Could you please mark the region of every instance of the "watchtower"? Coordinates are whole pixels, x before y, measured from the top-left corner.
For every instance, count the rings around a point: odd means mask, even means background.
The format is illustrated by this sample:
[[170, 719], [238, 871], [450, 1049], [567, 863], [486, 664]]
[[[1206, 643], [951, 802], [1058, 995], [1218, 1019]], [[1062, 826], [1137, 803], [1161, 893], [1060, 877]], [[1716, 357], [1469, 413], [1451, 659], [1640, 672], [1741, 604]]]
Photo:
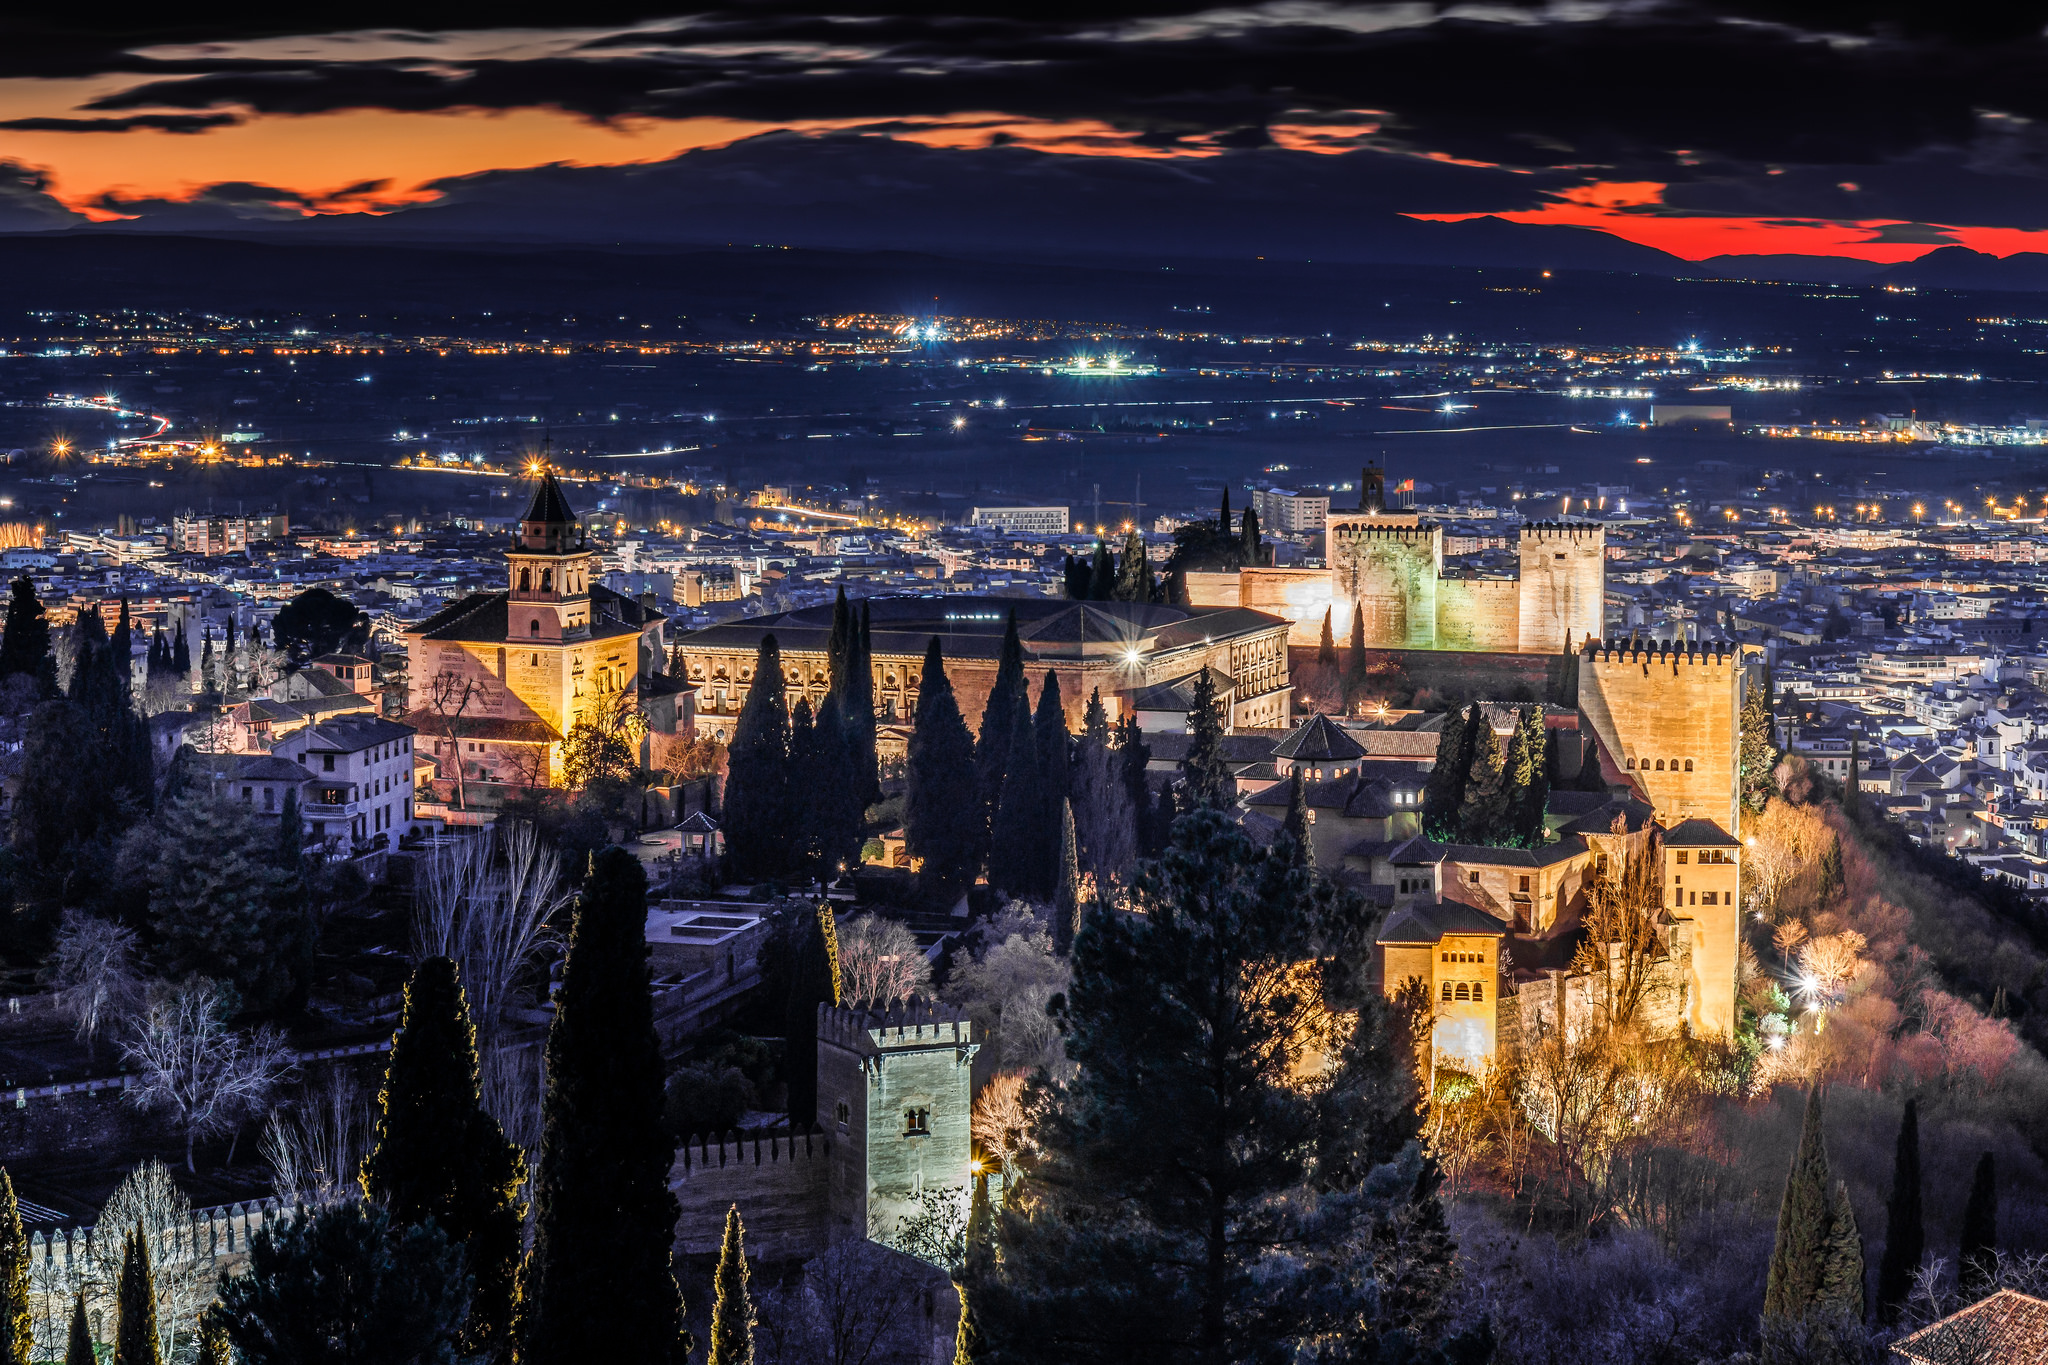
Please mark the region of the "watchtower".
[[1534, 523], [1524, 526], [1519, 539], [1518, 650], [1525, 653], [1556, 653], [1563, 649], [1568, 638], [1575, 643], [1604, 636], [1605, 550], [1603, 526], [1584, 523]]
[[820, 1118], [833, 1141], [829, 1204], [832, 1240], [855, 1235], [891, 1241], [904, 1220], [925, 1212], [928, 1194], [956, 1207], [963, 1222], [971, 1193], [971, 1061], [977, 1049], [971, 1021], [955, 1009], [914, 997], [908, 1001], [819, 1008], [817, 1077]]
[[507, 643], [557, 644], [567, 640], [587, 639], [590, 634], [590, 574], [598, 552], [589, 546], [552, 470], [544, 471], [508, 554]]
[[1579, 707], [1610, 755], [1654, 806], [1657, 820], [1668, 827], [1693, 819], [1709, 820], [1739, 838], [1739, 775], [1740, 725], [1746, 670], [1739, 652], [1652, 642], [1612, 644], [1589, 640], [1581, 653]]
[[1414, 514], [1359, 513], [1330, 515], [1327, 525], [1327, 561], [1330, 566], [1330, 590], [1333, 603], [1354, 604], [1362, 617], [1365, 643], [1372, 648], [1436, 648], [1437, 591], [1443, 563], [1443, 531], [1439, 525], [1422, 526]]

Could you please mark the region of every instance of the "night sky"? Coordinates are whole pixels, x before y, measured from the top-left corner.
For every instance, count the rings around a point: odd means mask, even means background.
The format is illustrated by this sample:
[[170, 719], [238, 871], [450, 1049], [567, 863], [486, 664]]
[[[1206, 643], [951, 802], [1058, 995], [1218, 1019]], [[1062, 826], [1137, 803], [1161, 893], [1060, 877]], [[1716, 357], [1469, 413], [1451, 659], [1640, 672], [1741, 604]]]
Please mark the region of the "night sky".
[[688, 13], [645, 5], [271, 5], [254, 21], [179, 17], [179, 6], [57, 7], [0, 22], [0, 230], [261, 228], [519, 239], [788, 242], [814, 246], [938, 245], [1374, 258], [1473, 215], [1589, 230], [1680, 257], [1801, 252], [1897, 263], [1950, 244], [1999, 255], [2048, 249], [2048, 7], [1867, 4], [1353, 4], [1287, 0], [1268, 4], [714, 5]]

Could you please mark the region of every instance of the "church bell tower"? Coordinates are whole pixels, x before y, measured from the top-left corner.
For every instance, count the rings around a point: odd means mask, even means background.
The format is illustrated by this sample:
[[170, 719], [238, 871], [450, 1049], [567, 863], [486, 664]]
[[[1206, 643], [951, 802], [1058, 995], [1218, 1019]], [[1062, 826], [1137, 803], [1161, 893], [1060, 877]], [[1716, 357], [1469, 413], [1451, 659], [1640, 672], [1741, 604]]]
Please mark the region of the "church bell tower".
[[589, 579], [598, 552], [590, 548], [552, 470], [545, 470], [508, 552], [508, 607], [507, 644], [516, 647], [523, 642], [554, 644], [589, 638], [591, 613]]

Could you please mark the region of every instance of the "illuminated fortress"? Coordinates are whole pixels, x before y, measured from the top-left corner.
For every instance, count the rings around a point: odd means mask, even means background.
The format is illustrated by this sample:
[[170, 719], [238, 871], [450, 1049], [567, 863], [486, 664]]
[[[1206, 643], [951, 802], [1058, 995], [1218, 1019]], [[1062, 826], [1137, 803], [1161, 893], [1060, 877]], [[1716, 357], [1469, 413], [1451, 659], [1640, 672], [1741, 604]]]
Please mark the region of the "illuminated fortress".
[[1384, 473], [1368, 465], [1362, 481], [1362, 506], [1356, 511], [1330, 513], [1325, 527], [1324, 567], [1252, 567], [1233, 573], [1191, 573], [1186, 576], [1190, 600], [1196, 607], [1246, 607], [1290, 620], [1290, 645], [1315, 646], [1327, 611], [1339, 641], [1349, 637], [1354, 610], [1360, 615], [1367, 647], [1558, 654], [1568, 638], [1575, 643], [1604, 636], [1605, 528], [1591, 523], [1529, 523], [1520, 530], [1518, 576], [1484, 576], [1456, 570], [1444, 573], [1444, 528], [1411, 512], [1389, 512], [1384, 505]]

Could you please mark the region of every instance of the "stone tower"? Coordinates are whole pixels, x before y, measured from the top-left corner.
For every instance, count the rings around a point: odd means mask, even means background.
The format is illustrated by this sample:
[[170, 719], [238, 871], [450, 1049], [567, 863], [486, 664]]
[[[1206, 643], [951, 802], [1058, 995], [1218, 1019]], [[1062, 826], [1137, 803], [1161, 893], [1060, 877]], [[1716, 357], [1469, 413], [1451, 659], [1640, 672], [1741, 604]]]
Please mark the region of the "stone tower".
[[1656, 819], [1668, 827], [1693, 819], [1711, 820], [1729, 835], [1739, 837], [1739, 724], [1747, 669], [1738, 653], [1676, 648], [1659, 644], [1608, 644], [1593, 640], [1581, 652], [1579, 707], [1609, 753], [1655, 808]]
[[1522, 529], [1519, 542], [1520, 575], [1517, 650], [1526, 653], [1558, 653], [1568, 637], [1575, 645], [1604, 636], [1605, 551], [1603, 526], [1581, 523], [1530, 523]]
[[1385, 472], [1376, 460], [1363, 466], [1360, 483], [1360, 502], [1359, 511], [1370, 514], [1382, 513], [1386, 510], [1385, 495]]
[[590, 576], [598, 553], [589, 546], [552, 470], [544, 472], [508, 553], [508, 644], [528, 641], [551, 644], [590, 637]]
[[820, 1120], [832, 1141], [829, 1211], [830, 1240], [857, 1235], [891, 1241], [903, 1220], [924, 1212], [928, 1193], [956, 1207], [963, 1222], [971, 1192], [971, 1061], [978, 1048], [970, 1021], [955, 1009], [914, 998], [910, 1001], [847, 1007], [819, 1006], [817, 1075]]
[[1437, 591], [1443, 564], [1443, 534], [1441, 526], [1422, 526], [1416, 516], [1361, 511], [1353, 514], [1333, 514], [1328, 521], [1326, 539], [1332, 602], [1355, 607], [1363, 619], [1365, 643], [1372, 648], [1436, 648]]

